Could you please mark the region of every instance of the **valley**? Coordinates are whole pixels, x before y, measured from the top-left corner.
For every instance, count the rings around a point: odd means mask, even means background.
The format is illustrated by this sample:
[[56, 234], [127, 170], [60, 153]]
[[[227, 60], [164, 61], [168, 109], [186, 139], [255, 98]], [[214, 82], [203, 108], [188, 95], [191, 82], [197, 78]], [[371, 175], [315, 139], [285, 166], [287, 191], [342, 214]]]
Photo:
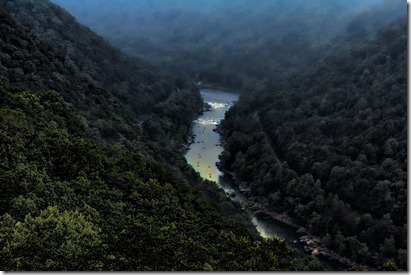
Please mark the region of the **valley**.
[[407, 28], [406, 5], [399, 0], [312, 0], [229, 0], [225, 1], [155, 0], [130, 1], [126, 0], [3, 0], [0, 4], [0, 268], [7, 271], [372, 271], [408, 271], [408, 202], [407, 121], [408, 117]]

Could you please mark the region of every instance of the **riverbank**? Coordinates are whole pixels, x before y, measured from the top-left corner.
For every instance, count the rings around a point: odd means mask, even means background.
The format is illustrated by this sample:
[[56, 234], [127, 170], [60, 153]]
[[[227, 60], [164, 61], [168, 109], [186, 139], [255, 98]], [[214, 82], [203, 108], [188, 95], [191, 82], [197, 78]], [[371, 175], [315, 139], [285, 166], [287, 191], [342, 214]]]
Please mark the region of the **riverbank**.
[[[267, 208], [267, 206], [262, 202], [262, 198], [256, 197], [248, 196], [244, 192], [243, 194], [247, 196], [246, 200], [241, 203], [245, 209], [251, 213], [251, 215], [255, 216], [260, 213], [262, 213], [272, 218], [272, 219], [285, 224], [295, 229], [297, 233], [301, 234], [299, 242], [303, 244], [305, 251], [313, 256], [322, 257], [327, 260], [335, 261], [344, 266], [348, 269], [355, 265], [360, 267], [360, 264], [353, 261], [345, 257], [340, 255], [336, 252], [328, 248], [323, 244], [321, 243], [321, 239], [317, 236], [311, 234], [303, 227], [295, 222], [290, 216], [283, 212], [277, 212], [273, 210]], [[222, 173], [227, 173], [233, 176], [233, 180], [235, 181], [235, 175], [231, 172], [225, 171]], [[365, 271], [370, 270], [368, 266], [361, 265]], [[242, 188], [244, 188], [244, 183], [242, 183]], [[238, 190], [242, 190], [239, 187]]]
[[[331, 261], [335, 261], [343, 265], [348, 269], [355, 265], [360, 266], [359, 264], [349, 259], [326, 247], [321, 241], [320, 237], [310, 234], [304, 227], [300, 225], [286, 213], [282, 212], [277, 212], [270, 208], [266, 202], [267, 199], [263, 197], [253, 196], [251, 190], [246, 182], [239, 181], [233, 171], [228, 171], [221, 163], [217, 163], [217, 167], [225, 174], [230, 176], [233, 180], [233, 184], [239, 192], [246, 196], [245, 200], [241, 203], [244, 208], [250, 212], [252, 216], [256, 216], [257, 214], [262, 213], [277, 221], [289, 226], [294, 229], [297, 233], [301, 234], [298, 241], [304, 246], [304, 251], [314, 256], [318, 256], [327, 259]], [[219, 126], [218, 132], [220, 133], [223, 129]], [[224, 139], [222, 139], [220, 143], [225, 144]], [[364, 266], [364, 270], [368, 270], [368, 266]], [[278, 157], [276, 162], [279, 162]]]
[[[321, 262], [328, 266], [331, 261], [333, 266], [338, 266], [338, 270], [351, 268], [350, 262], [345, 261], [342, 257], [338, 258], [336, 253], [334, 254], [321, 245], [319, 238], [311, 235], [295, 221], [285, 213], [276, 212], [269, 208], [262, 197], [252, 196], [250, 188], [243, 182], [239, 182], [235, 175], [229, 171], [225, 171], [219, 164], [219, 160], [218, 156], [223, 150], [222, 144], [225, 142], [221, 139], [219, 123], [224, 117], [225, 113], [236, 99], [233, 94], [209, 88], [201, 91], [204, 103], [192, 127], [191, 136], [186, 139], [190, 142], [186, 146], [187, 151], [185, 155], [187, 161], [200, 175], [204, 179], [216, 182], [216, 185], [223, 189], [228, 198], [239, 203], [252, 220], [255, 228], [263, 238], [277, 236], [287, 242], [287, 244], [301, 252], [301, 254], [317, 256], [321, 258]], [[238, 98], [238, 94], [234, 95]], [[326, 258], [330, 259], [328, 262]]]

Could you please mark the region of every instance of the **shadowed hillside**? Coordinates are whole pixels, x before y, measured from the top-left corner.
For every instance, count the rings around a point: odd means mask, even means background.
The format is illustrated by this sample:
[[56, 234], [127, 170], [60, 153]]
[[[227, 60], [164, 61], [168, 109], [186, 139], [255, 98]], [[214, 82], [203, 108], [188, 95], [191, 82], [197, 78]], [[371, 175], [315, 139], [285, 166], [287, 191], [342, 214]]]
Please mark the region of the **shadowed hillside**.
[[[337, 0], [226, 0], [191, 1], [187, 0], [98, 0], [54, 0], [75, 15], [46, 0], [2, 0], [0, 4], [0, 195], [0, 270], [55, 270], [234, 271], [323, 270], [332, 268], [326, 259], [337, 260], [350, 270], [407, 270], [407, 38], [406, 5], [398, 0], [341, 1]], [[202, 179], [184, 157], [185, 150], [195, 138], [192, 132], [193, 121], [207, 108], [195, 83], [237, 90], [240, 96], [215, 132], [222, 137], [223, 150], [218, 166], [246, 198], [243, 203], [235, 202], [213, 182]], [[292, 226], [303, 234], [301, 250], [291, 250], [279, 238], [265, 239], [259, 236], [251, 221], [252, 210]]]

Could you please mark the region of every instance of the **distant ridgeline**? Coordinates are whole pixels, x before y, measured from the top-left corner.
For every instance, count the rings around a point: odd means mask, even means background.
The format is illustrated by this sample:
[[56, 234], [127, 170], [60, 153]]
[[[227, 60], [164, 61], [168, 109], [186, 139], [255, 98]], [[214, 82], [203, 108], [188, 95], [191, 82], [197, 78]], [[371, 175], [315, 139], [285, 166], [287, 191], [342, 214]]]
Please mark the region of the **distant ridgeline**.
[[[0, 4], [0, 270], [8, 270], [260, 270], [293, 270], [290, 253], [284, 242], [279, 240], [257, 240], [245, 225], [222, 215], [218, 205], [207, 203], [199, 192], [189, 187], [184, 177], [176, 177], [177, 168], [188, 169], [177, 153], [202, 102], [197, 89], [186, 79], [173, 77], [160, 72], [155, 68], [121, 54], [88, 29], [80, 25], [67, 13], [46, 1], [5, 1]], [[154, 160], [164, 162], [168, 169], [174, 169], [172, 174]], [[194, 180], [190, 184], [198, 184], [199, 179], [192, 175]]]
[[[132, 55], [144, 58], [171, 70], [186, 73], [204, 82], [215, 83], [237, 89], [254, 78], [263, 79], [281, 78], [292, 71], [297, 72], [301, 66], [314, 64], [324, 54], [323, 47], [329, 45], [330, 39], [345, 33], [362, 38], [402, 14], [406, 16], [406, 0], [370, 0], [366, 1], [352, 0], [331, 1], [323, 0], [292, 0], [288, 1], [274, 0], [228, 0], [220, 1], [214, 0], [200, 1], [178, 0], [150, 0], [126, 1], [119, 5], [117, 1], [107, 0], [52, 0], [68, 10], [80, 21], [107, 39], [121, 50]], [[346, 46], [352, 46], [353, 41], [345, 42]]]
[[[222, 124], [225, 150], [221, 156], [222, 168], [234, 172], [238, 182], [251, 188], [253, 196], [257, 196], [270, 209], [286, 212], [310, 232], [322, 238], [322, 243], [339, 253], [363, 264], [378, 266], [389, 260], [395, 262], [400, 268], [407, 269], [407, 26], [404, 18], [380, 30], [374, 39], [361, 41], [357, 36], [356, 46], [349, 48], [346, 43], [332, 45], [334, 54], [328, 54], [310, 68], [283, 79], [278, 79], [270, 84], [260, 82], [245, 88], [239, 101], [227, 114]], [[282, 164], [277, 164], [272, 149], [279, 158]]]

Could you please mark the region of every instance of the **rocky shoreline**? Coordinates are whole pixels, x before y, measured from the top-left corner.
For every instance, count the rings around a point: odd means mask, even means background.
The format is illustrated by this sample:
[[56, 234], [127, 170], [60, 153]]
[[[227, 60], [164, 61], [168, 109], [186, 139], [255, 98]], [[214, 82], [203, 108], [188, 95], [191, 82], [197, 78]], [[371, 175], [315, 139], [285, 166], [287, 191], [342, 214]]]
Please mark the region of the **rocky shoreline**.
[[[295, 228], [298, 233], [303, 234], [298, 241], [304, 245], [304, 250], [314, 256], [321, 256], [327, 259], [339, 262], [341, 264], [347, 266], [347, 269], [354, 265], [360, 266], [359, 264], [354, 262], [347, 258], [340, 255], [334, 251], [326, 247], [321, 241], [319, 237], [311, 234], [303, 227], [294, 222], [292, 218], [285, 213], [276, 212], [267, 208], [265, 204], [261, 202], [261, 198], [257, 197], [250, 196], [251, 190], [243, 183], [241, 183], [238, 188], [240, 192], [247, 196], [247, 200], [246, 200], [241, 203], [244, 208], [249, 211], [253, 214], [263, 213], [267, 215], [276, 220]], [[236, 182], [235, 174], [222, 168], [218, 165], [221, 170], [226, 174], [230, 175]], [[368, 266], [361, 266], [367, 271]]]

